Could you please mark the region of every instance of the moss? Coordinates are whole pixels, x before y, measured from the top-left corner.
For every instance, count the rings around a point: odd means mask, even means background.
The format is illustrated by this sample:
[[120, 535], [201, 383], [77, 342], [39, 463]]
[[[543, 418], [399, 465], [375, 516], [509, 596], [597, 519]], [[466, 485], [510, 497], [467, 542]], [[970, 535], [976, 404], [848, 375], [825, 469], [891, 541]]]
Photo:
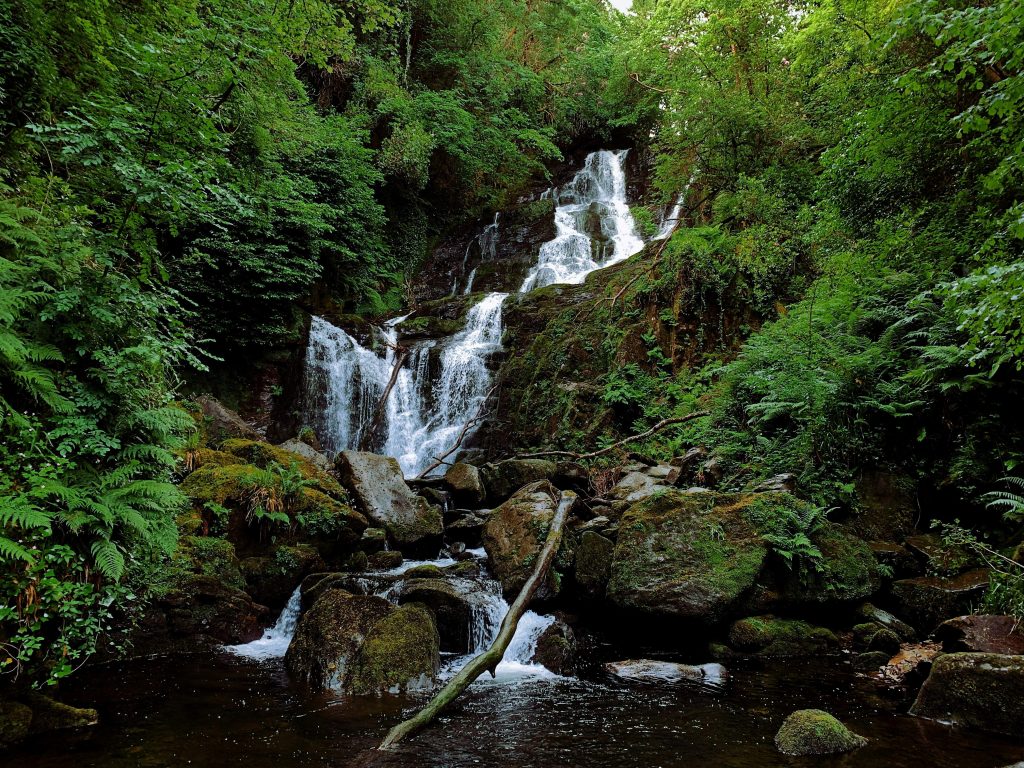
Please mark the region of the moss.
[[9, 701], [0, 701], [0, 747], [12, 744], [25, 738], [28, 734], [33, 717], [33, 713], [31, 708], [21, 703]]
[[444, 570], [437, 566], [432, 564], [424, 564], [410, 569], [404, 573], [404, 578], [408, 579], [423, 578], [443, 578], [446, 574]]
[[476, 578], [480, 576], [481, 572], [480, 565], [476, 562], [472, 560], [464, 560], [446, 568], [445, 571], [459, 577], [470, 578]]
[[32, 694], [28, 700], [33, 712], [30, 730], [32, 734], [46, 733], [50, 731], [84, 727], [95, 725], [99, 719], [97, 710], [89, 708], [79, 708], [68, 705], [39, 694]]
[[424, 605], [409, 603], [401, 606], [373, 626], [358, 653], [352, 679], [352, 691], [356, 694], [373, 694], [420, 689], [433, 683], [439, 668], [439, 637], [432, 613]]
[[345, 503], [340, 502], [319, 490], [312, 488], [304, 488], [294, 507], [295, 516], [301, 527], [308, 534], [319, 537], [350, 539], [354, 541], [368, 527], [368, 522], [364, 516]]
[[347, 494], [335, 478], [321, 470], [308, 458], [265, 442], [235, 438], [224, 441], [221, 445], [221, 450], [241, 458], [263, 469], [271, 468], [275, 464], [285, 467], [297, 466], [304, 479], [314, 482], [317, 489], [341, 501], [347, 501]]
[[803, 621], [781, 619], [771, 616], [747, 617], [733, 623], [729, 630], [728, 640], [732, 648], [745, 654], [763, 657], [788, 657], [814, 655], [835, 650], [839, 644], [834, 634], [826, 628], [815, 626]]
[[244, 589], [245, 583], [233, 545], [227, 540], [209, 537], [189, 536], [180, 540], [178, 550], [174, 558], [192, 572], [212, 577], [223, 584], [236, 589]]
[[866, 739], [850, 731], [833, 716], [821, 710], [810, 709], [793, 712], [785, 721], [775, 737], [775, 744], [780, 751], [788, 755], [814, 755], [839, 753], [851, 751], [866, 744]]
[[214, 465], [202, 467], [189, 475], [181, 482], [181, 490], [189, 496], [193, 503], [200, 507], [207, 501], [226, 506], [240, 501], [247, 481], [252, 480], [259, 468], [249, 464], [234, 464], [236, 465], [218, 466]]
[[397, 567], [401, 565], [404, 559], [401, 551], [380, 551], [368, 556], [368, 568], [375, 570], [389, 570]]

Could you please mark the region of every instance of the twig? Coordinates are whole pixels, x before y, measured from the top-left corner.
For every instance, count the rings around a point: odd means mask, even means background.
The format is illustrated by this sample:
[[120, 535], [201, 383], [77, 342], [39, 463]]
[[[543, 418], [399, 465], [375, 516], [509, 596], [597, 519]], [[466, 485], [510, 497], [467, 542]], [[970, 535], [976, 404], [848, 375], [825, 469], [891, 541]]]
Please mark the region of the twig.
[[694, 412], [682, 417], [673, 417], [662, 420], [646, 431], [635, 435], [629, 436], [603, 449], [584, 454], [568, 451], [548, 451], [517, 455], [517, 458], [535, 458], [547, 456], [563, 456], [581, 460], [595, 458], [607, 454], [628, 443], [641, 440], [652, 435], [670, 425], [684, 423], [708, 415], [710, 411], [705, 410]]
[[484, 407], [497, 387], [495, 386], [490, 389], [480, 402], [476, 412], [466, 423], [463, 427], [454, 444], [443, 454], [439, 457], [434, 457], [434, 462], [421, 472], [415, 479], [419, 480], [424, 478], [432, 471], [443, 464], [449, 464], [444, 460], [458, 449], [467, 435], [470, 429], [484, 419], [485, 415], [482, 412]]

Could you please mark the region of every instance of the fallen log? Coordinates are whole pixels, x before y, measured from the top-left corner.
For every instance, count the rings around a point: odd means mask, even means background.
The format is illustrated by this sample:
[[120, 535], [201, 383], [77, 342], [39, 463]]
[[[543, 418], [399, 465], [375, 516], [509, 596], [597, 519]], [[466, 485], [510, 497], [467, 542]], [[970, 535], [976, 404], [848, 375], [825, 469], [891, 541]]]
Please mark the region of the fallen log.
[[379, 746], [378, 750], [390, 750], [407, 737], [419, 731], [431, 722], [484, 672], [490, 672], [492, 677], [514, 635], [518, 624], [537, 589], [544, 580], [555, 558], [561, 541], [564, 524], [569, 511], [576, 499], [575, 494], [570, 491], [564, 491], [551, 522], [546, 540], [539, 554], [533, 571], [503, 620], [498, 635], [489, 648], [472, 659], [415, 715], [392, 728]]

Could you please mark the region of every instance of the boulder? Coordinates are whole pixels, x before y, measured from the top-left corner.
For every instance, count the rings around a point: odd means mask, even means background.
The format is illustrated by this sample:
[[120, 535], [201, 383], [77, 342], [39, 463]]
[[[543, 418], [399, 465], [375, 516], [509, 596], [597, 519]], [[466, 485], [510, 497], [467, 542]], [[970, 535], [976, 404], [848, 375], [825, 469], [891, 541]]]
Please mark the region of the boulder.
[[471, 636], [473, 613], [473, 601], [479, 597], [480, 587], [469, 580], [438, 578], [414, 578], [404, 581], [401, 586], [398, 600], [400, 604], [415, 603], [429, 607], [435, 618], [441, 649], [447, 652], [466, 653], [473, 650]]
[[459, 462], [452, 465], [444, 475], [445, 482], [457, 506], [475, 508], [481, 505], [488, 495], [484, 486], [479, 468], [467, 463]]
[[400, 693], [427, 690], [433, 686], [440, 666], [439, 638], [433, 615], [425, 606], [412, 603], [402, 605], [372, 626], [357, 653], [352, 674], [351, 691], [356, 694]]
[[574, 669], [576, 654], [576, 638], [571, 628], [563, 621], [556, 619], [549, 627], [544, 630], [538, 638], [532, 661], [540, 664], [552, 672], [559, 675], [571, 675]]
[[367, 565], [368, 569], [385, 571], [394, 569], [402, 565], [404, 558], [400, 551], [392, 550], [386, 550], [373, 553], [367, 557]]
[[344, 451], [338, 455], [337, 468], [343, 484], [351, 493], [358, 506], [369, 519], [387, 531], [389, 536], [400, 548], [418, 551], [437, 551], [443, 531], [441, 512], [413, 493], [405, 483], [402, 472], [396, 459], [366, 452]]
[[941, 647], [936, 643], [903, 644], [897, 654], [891, 658], [881, 670], [881, 676], [886, 682], [912, 689], [916, 688], [927, 676], [934, 660], [941, 652]]
[[199, 642], [234, 644], [248, 643], [261, 637], [271, 618], [271, 611], [265, 606], [258, 604], [241, 588], [226, 583], [218, 576], [199, 573], [181, 575], [175, 588], [159, 600], [165, 616], [167, 628], [172, 637], [186, 637]]
[[874, 633], [867, 643], [867, 652], [877, 652], [884, 653], [890, 656], [897, 654], [901, 648], [900, 638], [893, 631], [883, 628]]
[[952, 577], [930, 576], [899, 580], [892, 584], [891, 591], [899, 613], [918, 629], [927, 634], [934, 630], [936, 626], [945, 620], [969, 613], [981, 600], [988, 588], [989, 572], [984, 569], [978, 569]]
[[285, 656], [286, 667], [293, 677], [314, 691], [329, 689], [347, 693], [351, 688], [357, 654], [367, 636], [375, 625], [396, 609], [382, 597], [354, 595], [341, 589], [329, 589], [320, 596], [309, 610], [302, 614], [296, 627], [295, 634]]
[[791, 473], [781, 473], [765, 480], [758, 484], [754, 489], [755, 492], [786, 492], [791, 493], [796, 490], [797, 482], [797, 478], [795, 474]]
[[837, 650], [840, 642], [829, 629], [812, 625], [802, 621], [782, 619], [771, 616], [747, 617], [733, 623], [728, 631], [728, 641], [731, 648], [747, 656], [776, 657], [814, 656]]
[[555, 475], [551, 479], [552, 483], [561, 490], [572, 490], [581, 494], [588, 494], [592, 489], [592, 482], [587, 468], [580, 463], [562, 461], [557, 463]]
[[604, 496], [610, 500], [632, 503], [646, 498], [665, 488], [659, 480], [643, 472], [629, 472]]
[[915, 519], [918, 513], [913, 481], [909, 477], [882, 471], [870, 470], [865, 472], [854, 482], [858, 508], [849, 523], [854, 533], [866, 539], [898, 541], [913, 531]]
[[0, 748], [13, 744], [25, 738], [29, 733], [33, 715], [32, 709], [24, 704], [12, 701], [0, 701]]
[[201, 395], [196, 400], [202, 414], [207, 441], [213, 445], [217, 445], [225, 439], [236, 438], [259, 441], [263, 438], [253, 427], [246, 422], [235, 412], [226, 407], [210, 395]]
[[307, 443], [298, 439], [293, 438], [277, 445], [277, 447], [294, 454], [302, 456], [310, 461], [315, 466], [323, 472], [331, 472], [334, 466], [328, 457]]
[[604, 667], [605, 671], [617, 677], [633, 681], [657, 683], [691, 681], [713, 686], [720, 686], [729, 678], [725, 667], [716, 663], [693, 665], [647, 659], [637, 659], [605, 663]]
[[591, 530], [586, 530], [581, 534], [575, 554], [575, 580], [582, 593], [586, 596], [600, 598], [604, 596], [610, 573], [615, 545], [611, 540]]
[[279, 609], [284, 606], [296, 585], [309, 573], [325, 570], [325, 564], [315, 547], [305, 544], [291, 546], [280, 546], [275, 548], [272, 556], [260, 556], [241, 559], [239, 566], [246, 583], [246, 590], [256, 601], [273, 609]]
[[96, 725], [99, 721], [99, 716], [97, 710], [90, 708], [78, 708], [55, 700], [37, 693], [32, 693], [27, 699], [27, 704], [31, 707], [32, 717], [29, 733], [31, 735], [41, 734], [59, 730], [76, 729]]
[[870, 622], [895, 633], [904, 642], [913, 641], [916, 637], [916, 633], [913, 628], [890, 613], [877, 607], [870, 603], [863, 603], [858, 609], [858, 615]]
[[875, 672], [881, 670], [890, 661], [890, 654], [879, 651], [871, 651], [857, 654], [852, 658], [851, 663], [855, 670], [862, 672]]
[[929, 675], [910, 710], [913, 715], [1006, 735], [1018, 737], [1024, 732], [1024, 709], [1020, 705], [1024, 700], [1024, 656], [980, 653], [953, 653], [936, 657]]
[[556, 462], [540, 459], [510, 459], [494, 463], [487, 464], [480, 468], [480, 474], [487, 492], [487, 499], [490, 504], [495, 505], [507, 500], [520, 489], [529, 484], [554, 477], [558, 471]]
[[795, 756], [833, 754], [848, 752], [867, 744], [867, 739], [851, 732], [833, 716], [821, 710], [808, 709], [795, 711], [785, 721], [775, 737], [776, 747], [784, 754]]
[[440, 579], [445, 578], [446, 572], [440, 566], [430, 563], [426, 563], [410, 568], [402, 573], [403, 580], [426, 579]]
[[387, 534], [384, 528], [366, 528], [363, 532], [358, 545], [359, 549], [369, 555], [385, 549], [387, 544]]
[[[488, 555], [492, 574], [501, 584], [505, 597], [514, 598], [525, 584], [532, 572], [535, 560], [544, 543], [561, 494], [550, 482], [543, 480], [523, 487], [504, 503], [494, 510], [483, 529], [483, 545]], [[552, 568], [543, 584], [538, 587], [536, 600], [552, 599], [558, 592], [557, 576]]]
[[811, 540], [821, 553], [821, 557], [815, 561], [813, 569], [785, 579], [781, 589], [781, 596], [784, 601], [802, 605], [830, 603], [848, 603], [870, 597], [880, 586], [876, 562], [870, 549], [864, 541], [850, 534], [840, 526], [826, 521], [820, 528], [811, 535]]
[[942, 643], [944, 652], [972, 652], [1017, 655], [1024, 655], [1024, 628], [1015, 617], [999, 615], [965, 615], [948, 620], [942, 623], [934, 633], [935, 639]]
[[486, 522], [486, 518], [474, 513], [466, 513], [455, 520], [445, 528], [449, 541], [453, 539], [466, 545], [479, 545], [483, 529]]
[[728, 618], [754, 584], [768, 554], [768, 547], [743, 512], [753, 497], [712, 493], [688, 494], [673, 488], [632, 505], [622, 518], [612, 560], [607, 596], [618, 606], [648, 614], [695, 620], [705, 624], [714, 624]]
[[894, 542], [873, 540], [867, 542], [878, 565], [888, 570], [888, 575], [895, 578], [906, 578], [921, 575], [922, 569], [916, 557], [905, 547]]

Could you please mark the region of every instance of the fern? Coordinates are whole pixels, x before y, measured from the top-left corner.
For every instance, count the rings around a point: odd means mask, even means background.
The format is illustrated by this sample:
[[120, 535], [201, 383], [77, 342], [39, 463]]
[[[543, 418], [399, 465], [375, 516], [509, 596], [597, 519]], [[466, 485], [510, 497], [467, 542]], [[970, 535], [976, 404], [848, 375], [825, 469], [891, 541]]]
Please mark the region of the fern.
[[125, 567], [125, 558], [114, 542], [103, 539], [97, 539], [92, 544], [90, 548], [95, 568], [103, 576], [116, 582], [120, 580], [124, 573]]
[[[1012, 491], [994, 491], [984, 494], [983, 498], [989, 499], [987, 506], [991, 508], [1003, 509], [1006, 519], [1015, 521], [1024, 520], [1024, 493], [1016, 493]], [[1001, 479], [1008, 485], [1024, 491], [1024, 477], [1009, 476]]]

